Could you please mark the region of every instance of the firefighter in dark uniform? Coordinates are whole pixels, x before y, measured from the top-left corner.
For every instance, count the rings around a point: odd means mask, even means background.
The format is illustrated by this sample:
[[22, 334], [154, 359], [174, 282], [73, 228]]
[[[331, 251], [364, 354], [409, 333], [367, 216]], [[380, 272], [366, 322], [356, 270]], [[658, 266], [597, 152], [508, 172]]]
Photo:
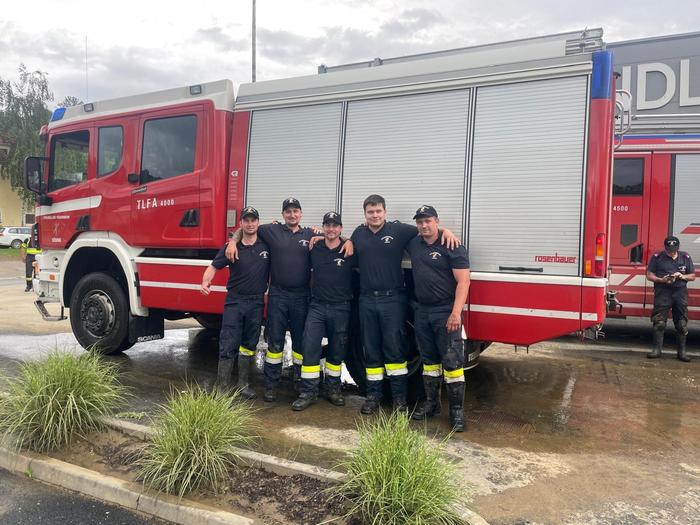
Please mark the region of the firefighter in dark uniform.
[[324, 376], [323, 392], [327, 399], [336, 406], [343, 406], [345, 402], [341, 388], [341, 366], [346, 354], [352, 297], [352, 273], [356, 263], [355, 256], [345, 257], [342, 251], [343, 243], [340, 237], [342, 230], [342, 218], [337, 212], [327, 212], [323, 218], [324, 239], [316, 243], [311, 251], [312, 280], [311, 299], [303, 336], [303, 361], [301, 372], [300, 395], [292, 404], [292, 409], [298, 411], [305, 409], [317, 400], [319, 388], [321, 371], [320, 363], [323, 337], [328, 339]]
[[420, 420], [440, 414], [440, 392], [443, 379], [447, 383], [450, 422], [454, 431], [464, 432], [463, 400], [465, 391], [464, 366], [464, 346], [462, 338], [462, 312], [469, 292], [470, 276], [468, 253], [462, 245], [450, 250], [441, 244], [438, 213], [433, 206], [425, 205], [419, 208], [414, 216], [420, 234], [408, 243], [407, 250], [411, 259], [415, 295], [418, 302], [414, 324], [416, 337], [423, 362], [423, 379], [426, 398], [414, 411], [412, 419]]
[[38, 237], [38, 224], [34, 224], [32, 227], [31, 234], [29, 238], [25, 240], [21, 247], [22, 256], [25, 263], [25, 292], [30, 292], [34, 288], [32, 283], [35, 271], [34, 264], [36, 260], [36, 256], [43, 251], [39, 248]]
[[256, 396], [250, 385], [250, 371], [253, 365], [263, 317], [264, 295], [268, 287], [270, 260], [269, 248], [257, 235], [259, 224], [259, 214], [254, 207], [245, 207], [241, 214], [242, 239], [237, 243], [237, 261], [231, 262], [225, 255], [225, 245], [204, 272], [201, 288], [202, 293], [206, 295], [210, 294], [210, 284], [217, 271], [229, 265], [229, 276], [219, 343], [219, 356], [217, 380], [219, 387], [223, 389], [231, 389], [234, 360], [238, 355], [238, 382], [237, 387], [245, 398], [252, 399]]
[[654, 306], [652, 311], [651, 320], [653, 324], [653, 351], [647, 354], [647, 358], [657, 358], [661, 357], [665, 329], [670, 309], [677, 334], [677, 358], [684, 362], [689, 362], [690, 358], [686, 354], [686, 347], [688, 312], [688, 301], [687, 282], [695, 280], [694, 266], [689, 253], [679, 251], [680, 242], [676, 236], [669, 236], [664, 241], [665, 250], [655, 253], [651, 258], [648, 265], [646, 276], [648, 280], [654, 283]]
[[[379, 407], [382, 399], [382, 386], [385, 372], [389, 379], [394, 410], [407, 411], [407, 344], [404, 324], [406, 315], [407, 303], [403, 272], [401, 265], [404, 250], [409, 241], [418, 235], [416, 226], [397, 222], [387, 222], [385, 200], [380, 195], [370, 195], [363, 203], [366, 224], [356, 228], [351, 238], [360, 270], [360, 284], [359, 315], [367, 378], [367, 396], [360, 413], [367, 415], [375, 413]], [[448, 231], [443, 231], [443, 241], [453, 247], [460, 242]]]
[[[289, 197], [282, 202], [282, 214], [285, 224], [275, 223], [261, 225], [257, 233], [269, 247], [271, 260], [270, 275], [271, 279], [267, 309], [267, 330], [268, 348], [265, 358], [264, 372], [266, 385], [264, 400], [273, 403], [276, 399], [276, 390], [282, 376], [283, 354], [286, 331], [290, 332], [292, 341], [293, 375], [295, 385], [300, 380], [302, 360], [302, 337], [308, 309], [310, 270], [309, 243], [314, 234], [313, 229], [300, 226], [302, 211], [300, 203], [295, 197]], [[226, 252], [227, 257], [233, 261], [237, 255], [234, 242], [230, 242]], [[237, 241], [240, 234], [240, 229], [232, 239]]]

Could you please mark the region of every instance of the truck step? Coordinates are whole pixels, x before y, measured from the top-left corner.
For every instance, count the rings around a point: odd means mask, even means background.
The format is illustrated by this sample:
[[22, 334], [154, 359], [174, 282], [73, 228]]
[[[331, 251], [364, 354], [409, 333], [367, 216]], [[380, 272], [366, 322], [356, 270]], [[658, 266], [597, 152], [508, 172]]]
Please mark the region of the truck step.
[[45, 306], [45, 301], [38, 300], [34, 302], [37, 309], [42, 316], [43, 320], [48, 321], [60, 321], [68, 318], [64, 315], [64, 308], [62, 305], [60, 308], [60, 315], [54, 316], [49, 314]]

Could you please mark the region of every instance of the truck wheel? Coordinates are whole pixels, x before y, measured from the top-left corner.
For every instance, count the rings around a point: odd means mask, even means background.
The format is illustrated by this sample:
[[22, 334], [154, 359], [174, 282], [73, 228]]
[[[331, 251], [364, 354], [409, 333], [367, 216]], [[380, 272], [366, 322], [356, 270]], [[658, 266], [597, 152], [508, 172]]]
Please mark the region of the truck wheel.
[[193, 316], [198, 323], [205, 329], [210, 330], [220, 331], [222, 324], [222, 315], [201, 313]]
[[73, 292], [70, 303], [70, 319], [73, 332], [80, 345], [86, 349], [92, 348], [102, 354], [114, 354], [129, 348], [128, 333], [128, 302], [124, 291], [115, 279], [103, 273], [95, 272], [87, 275], [79, 280]]

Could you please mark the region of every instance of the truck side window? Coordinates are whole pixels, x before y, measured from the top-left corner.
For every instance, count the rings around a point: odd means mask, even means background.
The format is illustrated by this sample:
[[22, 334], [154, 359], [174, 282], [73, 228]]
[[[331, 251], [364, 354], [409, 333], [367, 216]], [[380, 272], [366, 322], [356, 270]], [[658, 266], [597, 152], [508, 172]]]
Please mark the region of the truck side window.
[[121, 126], [101, 127], [98, 133], [98, 177], [104, 176], [112, 173], [117, 170], [121, 163], [123, 146], [123, 130]]
[[90, 135], [89, 131], [78, 131], [54, 136], [51, 141], [50, 164], [48, 186], [48, 191], [52, 191], [80, 183], [88, 179], [88, 155]]
[[613, 181], [613, 195], [620, 195], [637, 196], [643, 194], [644, 159], [640, 158], [618, 158], [614, 160]]
[[145, 123], [144, 130], [141, 167], [141, 184], [193, 172], [194, 168], [197, 121], [196, 116], [190, 115], [150, 120]]

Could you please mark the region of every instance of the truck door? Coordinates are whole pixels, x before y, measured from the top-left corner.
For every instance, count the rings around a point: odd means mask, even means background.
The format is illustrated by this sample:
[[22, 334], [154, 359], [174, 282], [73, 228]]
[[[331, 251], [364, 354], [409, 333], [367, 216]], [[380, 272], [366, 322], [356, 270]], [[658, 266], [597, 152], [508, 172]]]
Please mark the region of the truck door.
[[618, 154], [614, 161], [612, 206], [610, 240], [610, 262], [611, 266], [610, 281], [611, 288], [618, 290], [617, 299], [624, 304], [623, 314], [631, 309], [643, 308], [647, 283], [645, 276], [645, 255], [648, 250], [648, 216], [651, 173], [651, 153], [642, 154]]
[[200, 247], [199, 179], [203, 163], [203, 113], [201, 108], [189, 109], [175, 113], [168, 111], [149, 113], [140, 119], [141, 138], [139, 147], [140, 167], [139, 172], [128, 175], [133, 186], [131, 203], [132, 237], [136, 246], [153, 247]]

